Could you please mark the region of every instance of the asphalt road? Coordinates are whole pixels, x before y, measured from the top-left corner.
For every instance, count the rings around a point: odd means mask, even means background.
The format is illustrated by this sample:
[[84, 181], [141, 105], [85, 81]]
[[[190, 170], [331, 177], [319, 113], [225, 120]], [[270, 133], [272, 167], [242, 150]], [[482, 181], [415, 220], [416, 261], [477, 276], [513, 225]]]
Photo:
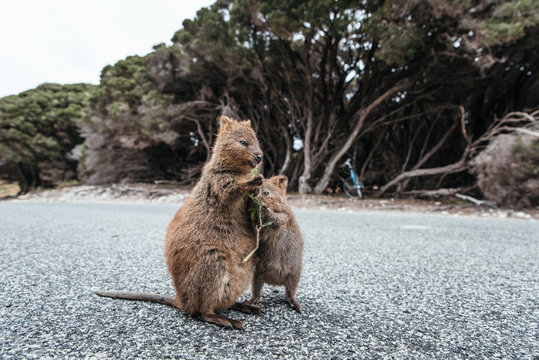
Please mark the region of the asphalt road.
[[305, 238], [304, 269], [297, 298], [305, 312], [301, 316], [286, 306], [283, 288], [264, 287], [262, 304], [266, 312], [258, 317], [232, 312], [226, 314], [245, 323], [245, 331], [228, 330], [192, 319], [176, 309], [162, 305], [100, 298], [92, 294], [95, 289], [133, 290], [174, 294], [163, 258], [163, 246], [166, 227], [176, 210], [174, 206], [148, 205], [41, 203], [0, 203], [0, 358], [213, 358], [217, 359], [294, 358], [333, 359], [432, 358], [502, 358], [537, 359], [539, 355], [539, 221], [416, 215], [412, 214], [300, 210], [295, 213]]

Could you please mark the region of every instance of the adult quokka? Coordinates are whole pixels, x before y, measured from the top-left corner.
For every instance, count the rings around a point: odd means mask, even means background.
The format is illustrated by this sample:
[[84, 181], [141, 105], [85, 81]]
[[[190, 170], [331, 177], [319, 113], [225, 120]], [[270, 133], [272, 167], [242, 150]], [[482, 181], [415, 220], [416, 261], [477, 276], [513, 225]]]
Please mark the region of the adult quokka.
[[254, 272], [253, 260], [242, 261], [255, 246], [255, 235], [250, 222], [247, 209], [248, 203], [248, 193], [252, 192], [263, 183], [263, 177], [259, 175], [252, 175], [253, 170], [262, 160], [263, 156], [257, 139], [249, 121], [238, 122], [222, 115], [220, 120], [221, 124], [209, 161], [204, 166], [200, 180], [192, 190], [182, 207], [177, 212], [167, 229], [165, 248], [166, 263], [176, 292], [175, 297], [152, 294], [96, 291], [97, 295], [126, 299], [152, 301], [174, 306], [192, 316], [196, 316], [205, 321], [227, 327], [242, 329], [244, 325], [239, 321], [220, 315], [219, 312], [232, 308], [243, 312], [259, 314], [262, 309], [252, 305], [235, 302], [248, 287]]

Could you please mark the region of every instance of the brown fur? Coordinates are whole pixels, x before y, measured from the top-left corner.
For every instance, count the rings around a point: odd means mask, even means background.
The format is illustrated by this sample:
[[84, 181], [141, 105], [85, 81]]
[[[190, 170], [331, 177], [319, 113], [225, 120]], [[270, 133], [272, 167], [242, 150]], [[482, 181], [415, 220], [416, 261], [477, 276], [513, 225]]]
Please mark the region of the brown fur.
[[264, 283], [272, 285], [284, 285], [286, 289], [286, 299], [295, 310], [301, 313], [301, 307], [295, 297], [301, 273], [302, 265], [303, 241], [302, 236], [291, 209], [287, 202], [286, 191], [288, 180], [285, 176], [275, 176], [269, 179], [264, 180], [264, 186], [259, 196], [263, 204], [264, 223], [271, 220], [272, 224], [263, 228], [260, 237], [260, 247], [257, 252], [256, 269], [252, 285], [252, 294], [247, 303], [252, 304], [260, 299], [261, 291]]
[[[248, 175], [261, 159], [261, 151], [258, 142], [249, 122], [236, 122], [222, 116], [222, 124], [210, 160], [204, 167], [201, 178], [171, 222], [168, 226], [165, 247], [166, 262], [176, 291], [176, 306], [190, 315], [200, 314], [203, 320], [226, 326], [241, 328], [242, 323], [214, 314], [234, 306], [235, 302], [248, 287], [255, 268], [251, 260], [242, 264], [242, 260], [255, 246], [254, 235], [249, 223], [247, 212], [247, 194], [262, 183], [262, 176]], [[241, 145], [242, 140], [247, 142], [248, 146]], [[257, 162], [256, 155], [260, 156]]]
[[[252, 260], [242, 264], [243, 259], [255, 246], [255, 236], [249, 221], [247, 211], [247, 194], [262, 184], [263, 179], [261, 175], [249, 175], [263, 157], [256, 137], [249, 121], [238, 122], [222, 116], [220, 129], [215, 142], [210, 160], [204, 166], [202, 176], [168, 226], [165, 245], [165, 255], [168, 268], [176, 293], [175, 298], [153, 294], [97, 291], [97, 295], [124, 299], [152, 301], [174, 306], [191, 315], [197, 315], [203, 320], [223, 326], [241, 329], [244, 324], [216, 313], [230, 308], [248, 313], [260, 314], [261, 308], [247, 304], [240, 304], [236, 301], [248, 287], [254, 273], [254, 265]], [[247, 145], [241, 144], [240, 141], [245, 141]]]

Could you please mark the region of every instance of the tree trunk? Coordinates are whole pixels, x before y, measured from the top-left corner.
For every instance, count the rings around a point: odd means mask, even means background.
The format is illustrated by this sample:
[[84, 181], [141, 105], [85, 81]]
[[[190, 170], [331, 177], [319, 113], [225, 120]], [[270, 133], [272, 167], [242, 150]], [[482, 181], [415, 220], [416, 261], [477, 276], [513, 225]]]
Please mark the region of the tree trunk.
[[307, 119], [307, 124], [304, 139], [304, 146], [303, 150], [304, 154], [304, 166], [302, 174], [298, 180], [299, 183], [298, 190], [301, 195], [309, 193], [311, 191], [311, 187], [309, 181], [311, 177], [312, 167], [312, 156], [311, 141], [313, 122], [312, 113], [309, 109]]
[[365, 122], [366, 119], [373, 110], [384, 101], [391, 97], [395, 93], [404, 89], [411, 85], [411, 82], [407, 79], [406, 79], [396, 84], [381, 95], [372, 102], [365, 108], [359, 110], [357, 117], [357, 121], [352, 131], [343, 145], [340, 150], [333, 154], [328, 163], [321, 178], [314, 188], [315, 193], [321, 193], [326, 189], [332, 176], [337, 164], [350, 148], [356, 139]]
[[17, 171], [17, 177], [20, 190], [19, 194], [26, 194], [29, 190], [29, 185], [21, 164], [20, 163], [16, 165]]
[[292, 143], [291, 145], [290, 137], [285, 127], [280, 122], [279, 127], [283, 133], [285, 138], [286, 150], [285, 155], [285, 159], [281, 168], [279, 171], [279, 175], [285, 175], [290, 167], [291, 161]]

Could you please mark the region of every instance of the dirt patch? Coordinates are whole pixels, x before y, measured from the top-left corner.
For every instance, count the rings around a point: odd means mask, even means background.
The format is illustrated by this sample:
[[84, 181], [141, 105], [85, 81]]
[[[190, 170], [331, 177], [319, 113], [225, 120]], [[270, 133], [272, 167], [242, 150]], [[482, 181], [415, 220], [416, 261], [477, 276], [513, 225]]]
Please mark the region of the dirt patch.
[[[329, 209], [343, 211], [380, 211], [409, 212], [458, 216], [474, 216], [504, 218], [508, 217], [533, 220], [539, 220], [539, 209], [531, 208], [520, 210], [514, 210], [506, 208], [494, 208], [487, 206], [479, 206], [467, 201], [449, 197], [438, 200], [404, 199], [387, 198], [383, 199], [350, 199], [341, 195], [300, 195], [296, 193], [289, 193], [288, 198], [290, 205], [297, 209], [316, 209], [320, 210]], [[189, 194], [190, 188], [178, 186], [174, 184], [117, 184], [108, 186], [83, 186], [65, 187], [60, 189], [37, 191], [7, 200], [10, 201], [59, 202], [111, 202], [134, 203], [156, 203], [181, 205]]]
[[504, 208], [493, 208], [485, 205], [479, 206], [472, 203], [454, 198], [445, 198], [440, 200], [404, 199], [387, 198], [385, 199], [371, 199], [367, 198], [363, 200], [351, 199], [345, 197], [324, 195], [308, 195], [304, 196], [296, 194], [289, 194], [289, 201], [292, 206], [296, 208], [306, 208], [329, 209], [344, 211], [360, 211], [364, 210], [383, 211], [408, 212], [432, 214], [473, 216], [506, 218], [511, 217], [515, 218], [539, 220], [539, 209], [530, 208], [521, 210], [516, 210]]
[[8, 183], [0, 180], [0, 199], [6, 197], [15, 196], [19, 191], [20, 193], [20, 187], [15, 183]]

